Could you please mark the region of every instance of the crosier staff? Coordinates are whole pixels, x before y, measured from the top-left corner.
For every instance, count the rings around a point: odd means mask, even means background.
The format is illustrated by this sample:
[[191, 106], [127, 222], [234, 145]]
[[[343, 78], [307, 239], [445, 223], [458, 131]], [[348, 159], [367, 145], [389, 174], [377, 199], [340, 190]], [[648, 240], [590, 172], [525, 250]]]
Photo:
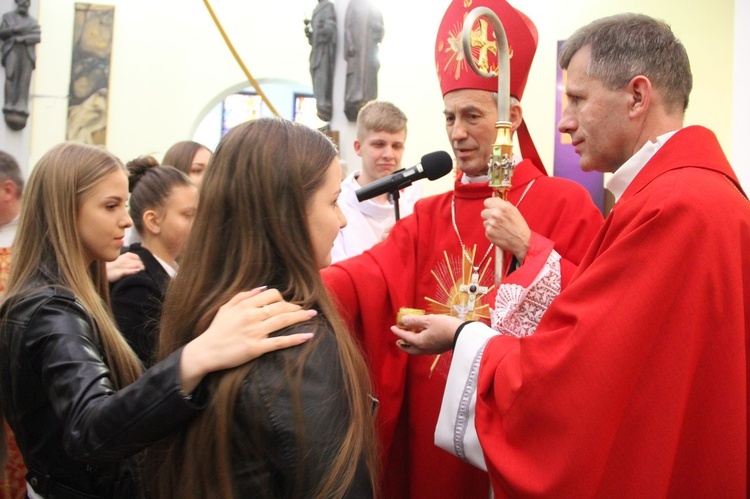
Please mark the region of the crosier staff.
[[[509, 48], [505, 30], [499, 18], [493, 11], [486, 7], [479, 7], [469, 12], [464, 22], [462, 33], [462, 41], [464, 56], [470, 67], [476, 74], [484, 78], [497, 78], [499, 72], [505, 72], [502, 76], [498, 78], [498, 119], [495, 125], [497, 132], [496, 139], [493, 145], [492, 155], [488, 163], [489, 186], [493, 189], [493, 195], [507, 201], [508, 193], [511, 187], [511, 179], [515, 166], [512, 153], [513, 144], [512, 139], [510, 116], [510, 73]], [[472, 53], [472, 35], [474, 23], [483, 17], [488, 20], [494, 32], [497, 49], [498, 65], [498, 72], [487, 72], [478, 67]], [[504, 250], [496, 246], [495, 271], [495, 287], [501, 282], [504, 272]]]

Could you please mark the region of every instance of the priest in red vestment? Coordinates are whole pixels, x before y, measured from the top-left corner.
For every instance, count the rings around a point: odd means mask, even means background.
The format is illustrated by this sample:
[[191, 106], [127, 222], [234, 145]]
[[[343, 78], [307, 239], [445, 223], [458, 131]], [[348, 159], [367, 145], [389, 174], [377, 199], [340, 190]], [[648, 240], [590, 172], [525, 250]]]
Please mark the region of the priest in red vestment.
[[[748, 465], [748, 335], [750, 331], [750, 204], [713, 133], [700, 126], [682, 127], [693, 79], [686, 51], [667, 24], [643, 15], [625, 14], [595, 21], [570, 36], [562, 50], [560, 64], [568, 71], [566, 91], [569, 100], [558, 127], [570, 135], [584, 169], [614, 172], [608, 184], [617, 201], [567, 287], [553, 300], [532, 335], [506, 334], [527, 322], [521, 317], [532, 309], [522, 306], [508, 310], [501, 331], [443, 316], [405, 317], [407, 327], [427, 327], [419, 335], [394, 327], [395, 334], [411, 344], [402, 348], [412, 353], [436, 353], [456, 344], [435, 442], [490, 473], [495, 497], [747, 497]], [[532, 289], [543, 280], [551, 281], [550, 264], [560, 258], [550, 244], [523, 262], [538, 273], [524, 284]], [[507, 281], [501, 287], [524, 286]]]
[[[489, 295], [493, 294], [495, 249], [485, 234], [482, 211], [492, 194], [486, 175], [495, 135], [497, 79], [484, 79], [474, 74], [459, 54], [458, 38], [465, 14], [475, 6], [492, 7], [504, 24], [512, 51], [510, 91], [517, 100], [521, 99], [536, 45], [536, 30], [530, 21], [503, 0], [474, 0], [468, 8], [463, 0], [455, 0], [450, 6], [437, 33], [436, 62], [445, 103], [446, 127], [460, 169], [453, 191], [421, 200], [415, 206], [414, 213], [397, 222], [387, 240], [359, 256], [340, 262], [323, 271], [324, 277], [343, 314], [358, 337], [369, 362], [379, 402], [378, 425], [383, 455], [382, 495], [389, 498], [488, 497], [490, 485], [487, 474], [434, 446], [434, 432], [451, 355], [424, 358], [410, 357], [397, 347], [390, 330], [401, 307], [424, 309], [430, 312], [490, 322]], [[541, 164], [526, 158], [517, 165], [507, 204], [526, 239], [511, 247], [504, 261], [523, 260], [525, 253], [535, 253], [530, 242], [537, 239], [553, 241], [553, 246], [562, 257], [561, 272], [564, 278], [570, 277], [603, 220], [585, 188], [571, 181], [548, 177]], [[512, 104], [513, 129], [518, 131], [524, 157], [537, 157], [523, 122], [520, 103]], [[481, 63], [497, 68], [497, 58], [490, 49]], [[493, 37], [479, 21], [475, 27], [478, 36]]]

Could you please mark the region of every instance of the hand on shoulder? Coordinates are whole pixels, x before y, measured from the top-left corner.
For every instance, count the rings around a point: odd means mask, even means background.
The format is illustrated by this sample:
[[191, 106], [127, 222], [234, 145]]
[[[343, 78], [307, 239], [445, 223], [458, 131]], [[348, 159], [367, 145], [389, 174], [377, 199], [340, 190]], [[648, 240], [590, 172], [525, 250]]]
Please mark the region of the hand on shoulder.
[[106, 263], [107, 278], [110, 283], [113, 283], [128, 275], [132, 275], [141, 271], [145, 268], [143, 263], [139, 256], [134, 253], [127, 252], [121, 254], [116, 260]]
[[183, 392], [190, 393], [205, 375], [211, 372], [235, 367], [250, 361], [268, 352], [301, 344], [313, 337], [311, 333], [305, 333], [269, 338], [271, 333], [314, 317], [318, 313], [314, 310], [303, 310], [300, 306], [284, 301], [278, 290], [257, 288], [253, 290], [239, 293], [220, 308], [208, 329], [184, 347], [180, 364], [182, 385]]

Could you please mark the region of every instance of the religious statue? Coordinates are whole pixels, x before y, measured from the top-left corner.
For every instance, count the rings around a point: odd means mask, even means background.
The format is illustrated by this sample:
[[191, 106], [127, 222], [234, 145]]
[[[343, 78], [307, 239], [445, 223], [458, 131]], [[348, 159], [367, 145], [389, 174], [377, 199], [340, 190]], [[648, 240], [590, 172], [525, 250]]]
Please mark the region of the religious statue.
[[383, 19], [380, 10], [367, 0], [352, 0], [348, 5], [345, 22], [345, 57], [347, 61], [347, 69], [345, 93], [345, 114], [349, 121], [355, 122], [359, 111], [366, 103], [377, 98], [377, 74], [379, 69], [378, 44], [382, 41], [384, 33]]
[[310, 61], [310, 71], [312, 79], [314, 96], [316, 100], [317, 112], [318, 117], [324, 121], [330, 121], [332, 116], [332, 104], [333, 84], [337, 38], [337, 24], [336, 15], [333, 3], [329, 0], [319, 0], [318, 4], [314, 9], [311, 20], [305, 19], [305, 33], [311, 46]]
[[1, 49], [2, 54], [1, 61], [5, 69], [5, 78], [3, 114], [7, 125], [14, 130], [22, 130], [25, 126], [29, 115], [28, 104], [30, 83], [32, 72], [35, 68], [35, 45], [41, 41], [41, 29], [35, 19], [28, 14], [30, 0], [16, 0], [17, 10], [3, 14], [0, 26], [0, 38], [3, 42]]

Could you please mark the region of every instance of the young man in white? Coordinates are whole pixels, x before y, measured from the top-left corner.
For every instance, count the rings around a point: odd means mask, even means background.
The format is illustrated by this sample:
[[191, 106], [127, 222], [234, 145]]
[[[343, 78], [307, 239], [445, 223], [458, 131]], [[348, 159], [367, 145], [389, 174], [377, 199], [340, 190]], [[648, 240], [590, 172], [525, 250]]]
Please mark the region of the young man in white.
[[[405, 146], [407, 118], [401, 110], [391, 103], [379, 101], [371, 101], [359, 111], [357, 119], [357, 138], [354, 143], [355, 152], [362, 158], [362, 170], [349, 174], [343, 181], [338, 202], [347, 219], [347, 226], [341, 230], [334, 244], [331, 261], [336, 262], [360, 254], [385, 238], [395, 222], [395, 206], [387, 193], [362, 202], [358, 202], [355, 191], [400, 169]], [[404, 217], [412, 213], [414, 204], [421, 196], [421, 188], [417, 183], [400, 191], [399, 204], [400, 216]]]

